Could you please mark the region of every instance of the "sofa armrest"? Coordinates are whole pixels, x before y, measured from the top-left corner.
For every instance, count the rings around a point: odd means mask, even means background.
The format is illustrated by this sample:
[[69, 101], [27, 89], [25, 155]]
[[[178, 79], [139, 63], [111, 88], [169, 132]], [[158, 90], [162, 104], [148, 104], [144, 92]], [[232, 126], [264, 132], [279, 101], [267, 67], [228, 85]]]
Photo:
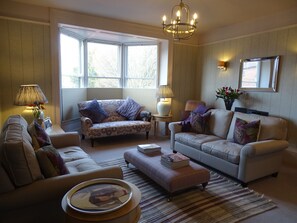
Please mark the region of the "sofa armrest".
[[80, 137], [78, 133], [76, 132], [66, 132], [64, 133], [58, 134], [54, 134], [50, 135], [50, 138], [52, 143], [55, 148], [61, 148], [71, 146], [80, 146]]
[[82, 128], [88, 129], [89, 128], [93, 126], [93, 123], [91, 119], [87, 117], [82, 116], [81, 119]]
[[260, 141], [246, 144], [246, 145], [242, 148], [240, 156], [244, 156], [253, 157], [259, 156], [271, 153], [279, 152], [285, 150], [287, 147], [288, 149], [289, 143], [285, 140], [267, 140], [263, 141]]
[[0, 208], [1, 212], [10, 210], [20, 208], [37, 205], [41, 203], [53, 200], [61, 200], [64, 195], [73, 187], [81, 182], [93, 179], [100, 178], [114, 178], [123, 179], [123, 175], [122, 170], [119, 166], [113, 166], [111, 167], [107, 167], [94, 170], [80, 172], [78, 173], [59, 176], [37, 181], [29, 185], [22, 187], [10, 192], [0, 195]]
[[180, 120], [179, 122], [173, 122], [169, 123], [169, 126], [168, 127], [170, 131], [170, 147], [174, 152], [175, 138], [175, 134], [179, 132], [181, 132], [182, 128], [182, 125], [180, 124]]

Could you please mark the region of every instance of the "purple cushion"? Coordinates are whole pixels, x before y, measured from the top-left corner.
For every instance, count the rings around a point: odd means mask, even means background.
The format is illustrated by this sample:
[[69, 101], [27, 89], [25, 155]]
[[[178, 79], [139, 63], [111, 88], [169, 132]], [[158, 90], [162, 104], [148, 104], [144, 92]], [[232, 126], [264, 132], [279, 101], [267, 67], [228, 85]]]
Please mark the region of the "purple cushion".
[[99, 123], [103, 121], [104, 119], [108, 117], [108, 115], [104, 110], [99, 104], [97, 101], [97, 99], [93, 99], [92, 101], [87, 103], [85, 107], [79, 110], [80, 114], [83, 116], [87, 117], [91, 119], [93, 123]]
[[47, 178], [62, 175], [70, 173], [65, 165], [63, 160], [57, 150], [51, 145], [48, 146], [45, 146], [41, 148], [36, 151], [36, 156], [38, 160], [41, 170], [45, 178], [46, 177]]
[[246, 121], [239, 118], [236, 118], [234, 132], [233, 138], [234, 142], [239, 144], [244, 145], [248, 143], [257, 141], [258, 137], [259, 130], [260, 126], [260, 120], [249, 122]]
[[51, 144], [51, 141], [49, 137], [45, 131], [42, 127], [37, 121], [33, 121], [28, 127], [28, 131], [30, 134], [32, 138], [32, 140], [33, 146], [35, 150], [40, 148], [41, 147], [46, 146]]
[[191, 117], [191, 113], [193, 112], [195, 113], [202, 114], [206, 113], [209, 109], [209, 108], [201, 104], [200, 104], [191, 112], [190, 113], [186, 119], [183, 121], [187, 122], [185, 123], [190, 122]]
[[123, 116], [129, 120], [135, 120], [142, 107], [139, 104], [129, 97], [128, 97], [122, 105], [116, 110], [119, 114]]
[[203, 114], [192, 112], [191, 113], [190, 118], [190, 122], [192, 131], [197, 132], [195, 133], [206, 134], [209, 132], [209, 122], [211, 114], [211, 112], [208, 112]]

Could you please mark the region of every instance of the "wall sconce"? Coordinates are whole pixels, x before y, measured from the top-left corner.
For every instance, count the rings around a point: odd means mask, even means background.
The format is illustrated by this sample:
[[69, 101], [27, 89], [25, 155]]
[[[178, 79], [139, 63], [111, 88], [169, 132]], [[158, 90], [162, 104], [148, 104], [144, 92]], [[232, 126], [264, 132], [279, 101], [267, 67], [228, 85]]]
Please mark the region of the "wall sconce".
[[227, 70], [227, 62], [223, 61], [218, 61], [217, 66], [217, 68], [224, 71]]

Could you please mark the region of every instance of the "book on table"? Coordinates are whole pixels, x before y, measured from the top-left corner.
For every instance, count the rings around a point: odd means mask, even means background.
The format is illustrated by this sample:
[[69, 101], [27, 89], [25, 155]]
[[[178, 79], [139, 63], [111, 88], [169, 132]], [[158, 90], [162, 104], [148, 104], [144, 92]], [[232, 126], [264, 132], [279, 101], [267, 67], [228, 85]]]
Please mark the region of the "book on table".
[[161, 147], [159, 145], [155, 144], [142, 144], [137, 146], [138, 151], [139, 151], [143, 153], [149, 153], [156, 152], [161, 150]]
[[180, 153], [174, 153], [170, 154], [165, 154], [161, 156], [161, 164], [167, 167], [174, 169], [186, 166], [188, 166], [190, 161], [190, 158], [187, 157]]

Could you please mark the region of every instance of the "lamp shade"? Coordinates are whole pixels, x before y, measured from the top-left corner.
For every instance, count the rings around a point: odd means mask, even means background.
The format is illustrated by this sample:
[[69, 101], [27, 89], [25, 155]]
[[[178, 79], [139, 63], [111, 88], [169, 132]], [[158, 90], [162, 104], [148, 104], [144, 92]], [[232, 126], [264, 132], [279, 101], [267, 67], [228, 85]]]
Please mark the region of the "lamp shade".
[[48, 102], [47, 98], [45, 96], [40, 88], [37, 84], [32, 84], [28, 85], [21, 85], [17, 93], [14, 103], [15, 105], [24, 106], [34, 105], [39, 104], [43, 104]]
[[174, 95], [170, 87], [166, 85], [160, 85], [158, 89], [156, 94], [158, 98], [173, 98], [174, 96]]

